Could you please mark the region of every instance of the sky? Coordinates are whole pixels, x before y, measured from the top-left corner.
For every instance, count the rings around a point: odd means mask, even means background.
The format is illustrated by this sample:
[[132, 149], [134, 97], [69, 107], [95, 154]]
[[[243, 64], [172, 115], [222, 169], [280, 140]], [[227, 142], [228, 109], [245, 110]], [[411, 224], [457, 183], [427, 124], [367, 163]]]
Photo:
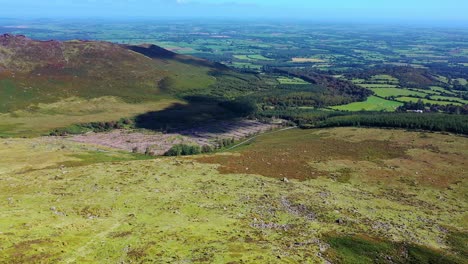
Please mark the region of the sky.
[[351, 20], [356, 21], [386, 21], [455, 22], [468, 23], [468, 0], [0, 0], [0, 17], [17, 18], [88, 18], [92, 17], [107, 18], [214, 18], [267, 19], [287, 19], [341, 21]]

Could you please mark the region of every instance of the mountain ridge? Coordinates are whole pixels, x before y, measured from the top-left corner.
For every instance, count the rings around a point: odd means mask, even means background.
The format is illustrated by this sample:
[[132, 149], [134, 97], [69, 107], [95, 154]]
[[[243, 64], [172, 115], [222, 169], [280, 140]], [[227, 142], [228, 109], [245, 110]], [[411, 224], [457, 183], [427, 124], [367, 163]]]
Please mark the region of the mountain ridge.
[[205, 89], [215, 83], [216, 78], [210, 75], [213, 72], [229, 70], [225, 66], [194, 57], [177, 54], [152, 44], [134, 45], [124, 45], [101, 41], [75, 40], [62, 42], [54, 40], [42, 41], [33, 40], [23, 35], [2, 34], [0, 38], [0, 88], [0, 112], [6, 112], [25, 108], [32, 104], [53, 102], [60, 99], [77, 96], [89, 99], [104, 96], [116, 96], [131, 102], [155, 100], [172, 92], [188, 90]]

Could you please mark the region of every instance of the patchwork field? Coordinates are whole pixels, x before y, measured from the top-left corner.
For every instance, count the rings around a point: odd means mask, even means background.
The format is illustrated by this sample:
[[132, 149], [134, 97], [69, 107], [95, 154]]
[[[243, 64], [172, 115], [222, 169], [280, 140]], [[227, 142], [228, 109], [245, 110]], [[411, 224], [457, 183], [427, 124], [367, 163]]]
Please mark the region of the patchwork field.
[[[387, 263], [391, 259], [393, 263], [463, 263], [467, 255], [467, 179], [468, 140], [463, 137], [433, 133], [407, 132], [400, 130], [337, 128], [318, 130], [290, 130], [262, 136], [230, 152], [196, 157], [139, 160], [139, 156], [53, 138], [21, 139], [0, 139], [2, 157], [8, 156], [8, 160], [1, 160], [0, 184], [0, 261], [10, 263], [53, 262], [76, 263], [154, 262], [239, 263], [324, 263], [328, 261], [335, 263]], [[48, 156], [48, 164], [43, 164], [43, 156]]]

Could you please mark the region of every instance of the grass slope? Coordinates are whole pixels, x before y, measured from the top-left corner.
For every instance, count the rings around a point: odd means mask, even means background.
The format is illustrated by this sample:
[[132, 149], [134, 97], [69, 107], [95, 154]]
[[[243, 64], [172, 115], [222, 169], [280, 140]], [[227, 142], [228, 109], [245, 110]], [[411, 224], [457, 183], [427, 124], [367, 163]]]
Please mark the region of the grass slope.
[[[7, 155], [11, 161], [2, 161], [0, 176], [0, 239], [2, 246], [0, 261], [11, 263], [52, 262], [95, 262], [104, 263], [127, 262], [266, 263], [304, 262], [317, 263], [330, 259], [334, 263], [356, 260], [385, 263], [391, 258], [394, 263], [462, 263], [466, 252], [466, 218], [467, 204], [464, 198], [467, 188], [465, 162], [468, 154], [466, 138], [451, 135], [429, 134], [391, 130], [340, 128], [321, 130], [292, 130], [258, 137], [254, 142], [230, 153], [215, 154], [201, 158], [163, 158], [143, 161], [131, 160], [109, 150], [105, 155], [117, 158], [103, 158], [89, 146], [46, 139], [0, 139], [2, 156]], [[262, 155], [265, 150], [291, 162], [297, 157], [285, 154], [293, 150], [306, 158], [302, 160], [317, 172], [313, 180], [284, 182], [274, 178], [258, 175], [253, 165], [241, 166], [229, 173], [221, 171], [226, 162], [216, 157], [229, 156], [231, 161], [248, 157], [252, 163], [272, 163], [274, 155]], [[344, 146], [355, 144], [363, 155], [351, 157], [337, 151], [321, 153], [333, 144], [345, 151]], [[385, 155], [379, 144], [389, 144], [393, 154]], [[41, 165], [41, 157], [48, 155], [50, 164]], [[33, 167], [24, 169], [24, 160], [30, 161]], [[209, 157], [215, 164], [207, 164]], [[74, 161], [62, 166], [66, 160]]]
[[206, 89], [216, 81], [209, 73], [220, 68], [217, 65], [198, 59], [173, 53], [155, 46], [124, 46], [105, 42], [75, 41], [62, 42], [54, 41], [35, 41], [21, 36], [3, 35], [0, 39], [0, 81], [0, 112], [7, 112], [23, 109], [39, 103], [50, 103], [71, 97], [79, 97], [89, 99], [105, 96], [115, 96], [132, 103], [158, 100], [165, 96], [184, 90]]
[[92, 41], [36, 41], [25, 37], [5, 34], [0, 36], [0, 136], [37, 136], [57, 128], [61, 128], [80, 123], [115, 121], [123, 117], [132, 117], [169, 108], [177, 104], [185, 104], [197, 97], [197, 105], [204, 105], [200, 98], [211, 103], [218, 103], [212, 97], [231, 99], [241, 94], [245, 95], [255, 90], [271, 86], [258, 76], [233, 72], [223, 65], [190, 56], [177, 54], [153, 45], [132, 46]]

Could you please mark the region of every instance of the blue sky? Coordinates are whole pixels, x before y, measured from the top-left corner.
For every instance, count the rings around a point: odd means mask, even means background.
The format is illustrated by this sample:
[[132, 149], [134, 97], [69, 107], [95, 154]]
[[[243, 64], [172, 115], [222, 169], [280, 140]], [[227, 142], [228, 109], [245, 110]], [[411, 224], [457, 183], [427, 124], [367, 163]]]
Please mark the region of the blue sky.
[[342, 21], [347, 20], [364, 21], [368, 20], [399, 21], [421, 21], [428, 22], [447, 21], [468, 22], [468, 0], [225, 0], [91, 0], [0, 0], [1, 16], [8, 17], [95, 17], [131, 18], [140, 17], [151, 18], [174, 17], [208, 17], [231, 18], [278, 18], [318, 20], [331, 20]]

